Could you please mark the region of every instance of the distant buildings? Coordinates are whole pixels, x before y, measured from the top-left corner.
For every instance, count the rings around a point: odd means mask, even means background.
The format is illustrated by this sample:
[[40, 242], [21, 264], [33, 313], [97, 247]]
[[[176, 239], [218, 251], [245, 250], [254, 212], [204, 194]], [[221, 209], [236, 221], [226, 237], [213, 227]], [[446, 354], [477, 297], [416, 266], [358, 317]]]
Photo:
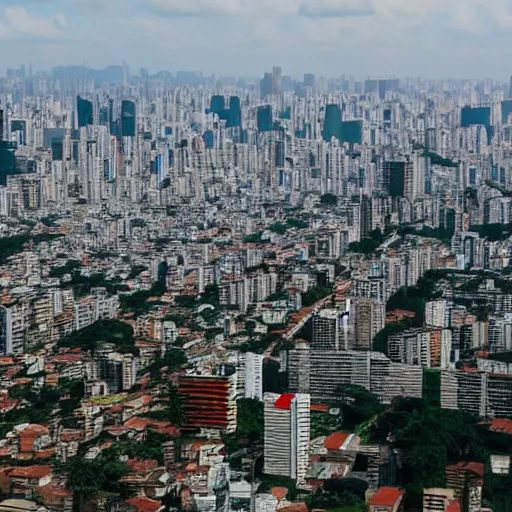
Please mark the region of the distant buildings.
[[289, 372], [289, 386], [291, 391], [299, 393], [310, 393], [312, 401], [332, 400], [336, 397], [338, 390], [344, 386], [361, 386], [378, 395], [384, 403], [389, 403], [394, 397], [403, 396], [422, 397], [422, 370], [420, 366], [405, 365], [391, 362], [384, 354], [375, 352], [335, 351], [331, 350], [319, 351], [300, 346], [296, 350], [290, 352], [288, 364]]

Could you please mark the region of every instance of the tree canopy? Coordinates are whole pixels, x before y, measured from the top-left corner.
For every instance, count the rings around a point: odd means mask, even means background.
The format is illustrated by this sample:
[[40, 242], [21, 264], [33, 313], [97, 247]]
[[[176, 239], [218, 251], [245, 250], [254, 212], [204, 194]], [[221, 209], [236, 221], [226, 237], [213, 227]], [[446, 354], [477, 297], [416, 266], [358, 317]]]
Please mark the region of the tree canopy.
[[110, 343], [114, 344], [119, 352], [137, 354], [138, 350], [135, 345], [133, 328], [129, 324], [115, 320], [100, 320], [78, 331], [74, 331], [59, 340], [59, 346], [70, 348], [79, 348], [84, 351], [94, 351], [103, 343]]

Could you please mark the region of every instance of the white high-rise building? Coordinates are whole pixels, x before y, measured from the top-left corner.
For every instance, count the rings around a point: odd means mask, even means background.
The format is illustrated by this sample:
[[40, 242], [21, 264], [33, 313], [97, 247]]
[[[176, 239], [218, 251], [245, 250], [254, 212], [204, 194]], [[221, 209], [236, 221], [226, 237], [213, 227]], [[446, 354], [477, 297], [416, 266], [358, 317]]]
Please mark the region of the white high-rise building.
[[310, 426], [310, 394], [280, 394], [264, 393], [264, 422], [265, 426], [264, 445], [264, 473], [274, 475], [284, 476], [296, 480], [298, 484], [305, 481], [309, 460]]
[[261, 401], [263, 398], [263, 368], [264, 356], [259, 354], [251, 353], [247, 353], [245, 360], [245, 398], [253, 398]]
[[425, 322], [427, 326], [432, 327], [439, 327], [444, 328], [449, 326], [450, 316], [450, 303], [445, 300], [435, 300], [427, 303], [425, 307]]

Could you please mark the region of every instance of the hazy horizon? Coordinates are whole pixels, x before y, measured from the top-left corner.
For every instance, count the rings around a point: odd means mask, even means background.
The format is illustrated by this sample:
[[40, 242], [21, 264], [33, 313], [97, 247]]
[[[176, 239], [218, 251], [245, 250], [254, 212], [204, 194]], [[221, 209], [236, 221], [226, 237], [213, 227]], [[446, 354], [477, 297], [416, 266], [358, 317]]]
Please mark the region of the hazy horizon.
[[153, 72], [160, 70], [194, 70], [222, 76], [259, 76], [274, 63], [283, 67], [283, 73], [298, 77], [308, 72], [333, 77], [343, 74], [364, 77], [369, 75], [422, 76], [432, 79], [491, 79], [507, 81], [512, 69], [506, 67], [506, 61], [512, 62], [512, 10], [505, 0], [280, 0], [2, 0], [0, 8], [0, 49], [4, 50], [0, 71], [32, 62], [36, 71], [74, 63], [97, 69], [126, 60], [133, 70], [143, 67]]

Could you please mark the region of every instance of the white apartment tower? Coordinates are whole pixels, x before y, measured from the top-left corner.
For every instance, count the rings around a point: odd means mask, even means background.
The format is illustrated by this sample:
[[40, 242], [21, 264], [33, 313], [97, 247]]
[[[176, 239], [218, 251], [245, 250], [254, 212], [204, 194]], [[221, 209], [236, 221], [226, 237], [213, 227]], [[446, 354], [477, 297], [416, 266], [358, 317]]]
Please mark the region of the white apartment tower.
[[262, 401], [263, 397], [263, 368], [264, 356], [262, 355], [248, 352], [245, 357], [245, 398], [253, 398]]
[[309, 460], [310, 426], [310, 394], [280, 394], [264, 393], [264, 473], [286, 477], [296, 480], [299, 485], [305, 481]]

